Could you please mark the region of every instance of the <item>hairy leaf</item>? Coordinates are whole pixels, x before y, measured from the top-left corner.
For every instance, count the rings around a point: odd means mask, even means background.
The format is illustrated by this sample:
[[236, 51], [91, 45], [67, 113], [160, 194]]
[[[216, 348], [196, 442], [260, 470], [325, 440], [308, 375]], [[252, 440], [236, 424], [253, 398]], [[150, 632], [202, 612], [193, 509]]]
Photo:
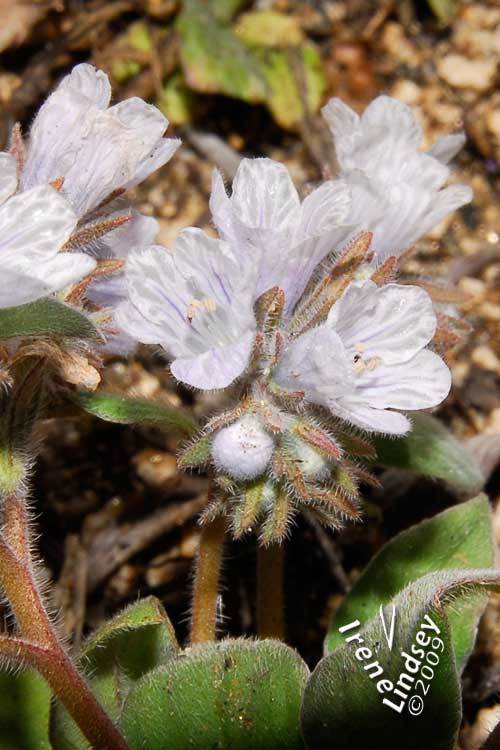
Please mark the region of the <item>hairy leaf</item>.
[[373, 437], [378, 457], [377, 462], [385, 466], [402, 468], [444, 481], [468, 494], [475, 494], [484, 486], [484, 477], [478, 466], [463, 445], [459, 443], [444, 425], [432, 416], [425, 414], [415, 414], [411, 417], [413, 426], [411, 432], [403, 438]]
[[[152, 596], [131, 605], [97, 630], [84, 645], [79, 659], [81, 668], [89, 675], [92, 690], [113, 720], [118, 721], [124, 700], [137, 681], [150, 671], [165, 664], [177, 654], [178, 647], [173, 628], [160, 602]], [[88, 742], [62, 706], [58, 703], [53, 710], [51, 726], [51, 739], [55, 750], [90, 750]]]
[[88, 318], [74, 309], [51, 298], [43, 298], [35, 302], [0, 310], [0, 338], [44, 336], [55, 336], [75, 338], [96, 338], [100, 335]]
[[344, 638], [353, 637], [323, 659], [313, 673], [305, 691], [301, 715], [303, 735], [309, 750], [330, 750], [334, 739], [335, 750], [351, 750], [364, 747], [403, 747], [407, 750], [451, 750], [455, 748], [461, 720], [460, 689], [446, 607], [455, 607], [459, 599], [481, 589], [500, 589], [500, 571], [484, 570], [454, 570], [432, 573], [411, 584], [382, 609], [382, 614], [360, 625], [361, 612], [344, 632]]
[[[357, 619], [366, 622], [377, 615], [380, 605], [387, 605], [404, 587], [429, 573], [440, 570], [464, 568], [486, 568], [494, 564], [494, 547], [489, 502], [484, 494], [472, 500], [451, 508], [400, 533], [383, 546], [367, 567], [337, 611], [328, 631], [325, 642], [325, 650], [328, 654], [344, 642], [338, 628]], [[462, 669], [473, 645], [477, 623], [483, 607], [483, 597], [479, 594], [462, 600], [449, 614], [453, 647], [459, 671]]]
[[106, 421], [124, 424], [140, 424], [150, 426], [164, 431], [179, 430], [189, 435], [193, 434], [197, 428], [195, 420], [184, 410], [156, 402], [132, 398], [101, 392], [90, 393], [84, 392], [72, 392], [67, 396], [71, 401], [87, 412]]
[[1, 750], [51, 750], [51, 745], [49, 741], [49, 719], [51, 696], [51, 692], [45, 681], [39, 675], [32, 671], [26, 670], [16, 674], [0, 673], [0, 744]]
[[298, 655], [284, 644], [272, 641], [227, 640], [220, 643], [194, 647], [167, 665], [147, 675], [135, 686], [125, 704], [121, 724], [132, 749], [146, 748], [150, 750], [206, 750], [211, 747], [220, 750], [299, 750], [303, 747], [299, 730], [299, 711], [301, 698], [308, 673], [307, 668]]

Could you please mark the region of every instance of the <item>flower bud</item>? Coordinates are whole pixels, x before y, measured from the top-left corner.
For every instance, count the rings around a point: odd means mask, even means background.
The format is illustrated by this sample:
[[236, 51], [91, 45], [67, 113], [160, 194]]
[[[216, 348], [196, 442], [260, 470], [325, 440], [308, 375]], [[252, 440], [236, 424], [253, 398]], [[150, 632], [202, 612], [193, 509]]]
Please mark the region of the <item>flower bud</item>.
[[227, 473], [235, 479], [252, 479], [258, 477], [266, 470], [274, 450], [274, 440], [264, 429], [259, 418], [253, 415], [245, 415], [233, 424], [220, 430], [214, 437], [212, 445], [212, 457], [217, 468]]
[[289, 449], [293, 454], [303, 476], [308, 480], [322, 480], [327, 478], [330, 474], [332, 470], [332, 462], [327, 459], [320, 451], [299, 438], [294, 438]]

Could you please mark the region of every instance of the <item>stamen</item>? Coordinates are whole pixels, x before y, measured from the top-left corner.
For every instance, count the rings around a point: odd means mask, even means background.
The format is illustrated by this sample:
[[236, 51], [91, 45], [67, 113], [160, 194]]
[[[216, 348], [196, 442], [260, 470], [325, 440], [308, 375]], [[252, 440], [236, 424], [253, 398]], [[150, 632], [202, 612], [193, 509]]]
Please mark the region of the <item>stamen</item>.
[[216, 301], [212, 298], [208, 298], [201, 300], [193, 299], [188, 305], [186, 314], [188, 319], [190, 323], [197, 314], [205, 312], [211, 313], [216, 311], [217, 307]]

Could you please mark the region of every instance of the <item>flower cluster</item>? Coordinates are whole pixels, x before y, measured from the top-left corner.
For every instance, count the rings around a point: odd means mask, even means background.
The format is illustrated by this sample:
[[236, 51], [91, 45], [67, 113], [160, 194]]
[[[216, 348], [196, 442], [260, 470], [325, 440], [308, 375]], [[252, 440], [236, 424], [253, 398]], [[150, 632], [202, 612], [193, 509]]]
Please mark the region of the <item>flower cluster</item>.
[[[98, 306], [112, 308], [125, 294], [122, 267], [129, 249], [136, 244], [154, 241], [158, 229], [156, 220], [139, 215], [120, 200], [121, 195], [168, 161], [179, 145], [179, 140], [162, 138], [169, 123], [158, 109], [135, 97], [109, 107], [111, 91], [108, 76], [87, 64], [81, 64], [65, 77], [41, 107], [31, 127], [28, 139], [23, 139], [18, 125], [13, 130], [10, 152], [0, 153], [0, 272], [4, 281], [0, 295], [0, 307], [18, 306], [54, 293], [74, 305], [82, 304], [84, 294]], [[105, 322], [105, 315], [97, 319]]]
[[407, 412], [435, 407], [447, 396], [451, 382], [449, 369], [432, 347], [438, 323], [432, 299], [423, 288], [396, 283], [397, 262], [401, 254], [448, 213], [472, 198], [466, 186], [443, 187], [450, 173], [445, 163], [462, 144], [462, 135], [441, 139], [427, 155], [418, 150], [421, 135], [408, 108], [395, 100], [380, 96], [360, 117], [336, 99], [323, 110], [334, 135], [341, 172], [336, 179], [325, 182], [301, 200], [285, 167], [268, 159], [242, 159], [229, 197], [221, 175], [215, 171], [209, 208], [220, 239], [212, 239], [196, 228], [182, 231], [172, 251], [156, 245], [132, 250], [126, 268], [129, 299], [118, 308], [117, 319], [123, 330], [144, 343], [159, 344], [171, 360], [172, 375], [187, 385], [205, 390], [231, 387], [234, 407], [212, 419], [181, 460], [184, 466], [211, 463], [218, 489], [204, 517], [229, 512], [237, 537], [260, 522], [263, 541], [282, 538], [299, 505], [334, 527], [346, 516], [358, 517], [357, 484], [365, 475], [357, 459], [370, 454], [369, 432], [403, 435], [412, 428]]
[[445, 186], [451, 172], [447, 164], [463, 144], [463, 135], [443, 137], [427, 154], [419, 150], [421, 134], [408, 107], [388, 97], [378, 97], [360, 117], [336, 98], [322, 110], [334, 137], [340, 172], [301, 199], [285, 167], [269, 159], [242, 159], [229, 196], [220, 172], [214, 171], [210, 208], [218, 239], [192, 227], [181, 232], [172, 250], [153, 244], [157, 224], [120, 203], [120, 195], [170, 159], [179, 142], [162, 138], [168, 123], [158, 110], [135, 98], [111, 106], [108, 77], [88, 65], [79, 65], [67, 76], [38, 112], [26, 144], [15, 129], [10, 152], [0, 154], [0, 270], [7, 281], [0, 294], [0, 306], [19, 305], [53, 293], [91, 313], [111, 309], [123, 350], [135, 342], [159, 345], [169, 359], [172, 374], [183, 384], [203, 390], [228, 389], [231, 408], [211, 419], [181, 459], [183, 466], [210, 464], [216, 488], [205, 518], [228, 513], [236, 537], [259, 524], [264, 542], [282, 538], [299, 507], [332, 526], [359, 515], [356, 489], [361, 478], [369, 479], [361, 460], [372, 455], [370, 432], [399, 436], [411, 430], [411, 411], [436, 407], [449, 394], [450, 372], [436, 350], [441, 320], [427, 291], [397, 281], [398, 258], [445, 216], [472, 198], [466, 185]]

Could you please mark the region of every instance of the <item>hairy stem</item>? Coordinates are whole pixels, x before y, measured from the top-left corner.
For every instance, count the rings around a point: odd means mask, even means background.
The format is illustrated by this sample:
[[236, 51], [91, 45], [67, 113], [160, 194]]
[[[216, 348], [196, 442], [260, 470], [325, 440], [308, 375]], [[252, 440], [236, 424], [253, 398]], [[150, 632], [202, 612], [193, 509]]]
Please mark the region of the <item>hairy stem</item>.
[[273, 543], [268, 546], [258, 546], [257, 553], [257, 625], [258, 635], [262, 638], [269, 638], [284, 639], [284, 554], [282, 544]]
[[203, 527], [197, 560], [193, 595], [191, 627], [191, 644], [197, 644], [215, 640], [219, 583], [222, 560], [225, 531], [225, 522], [223, 517], [217, 517], [215, 520]]
[[0, 652], [8, 656], [9, 640], [12, 647], [17, 649], [19, 661], [35, 667], [47, 681], [54, 693], [62, 702], [82, 732], [96, 750], [127, 750], [127, 744], [113, 723], [93, 695], [85, 679], [80, 675], [57, 636], [44, 603], [30, 548], [28, 514], [24, 499], [13, 493], [3, 497], [2, 527], [0, 537], [0, 584], [14, 613], [19, 630], [25, 641], [3, 637], [0, 646]]

